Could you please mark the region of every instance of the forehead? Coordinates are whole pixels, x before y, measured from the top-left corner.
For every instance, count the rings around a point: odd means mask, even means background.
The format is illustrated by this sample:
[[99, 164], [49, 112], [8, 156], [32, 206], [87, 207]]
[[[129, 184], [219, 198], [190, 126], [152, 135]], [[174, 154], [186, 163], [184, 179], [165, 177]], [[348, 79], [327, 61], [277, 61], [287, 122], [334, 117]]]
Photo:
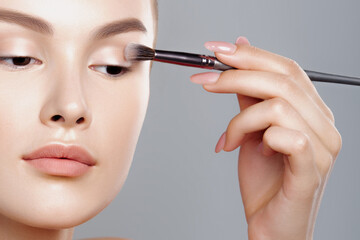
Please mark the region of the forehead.
[[96, 27], [115, 21], [131, 18], [139, 19], [143, 23], [147, 30], [147, 34], [149, 38], [152, 38], [154, 33], [154, 25], [152, 11], [152, 1], [142, 0], [65, 0], [57, 1], [35, 0], [0, 0], [0, 8], [9, 10], [13, 10], [40, 18], [50, 23], [54, 29], [54, 35], [62, 35], [65, 33], [70, 36], [83, 35], [93, 31]]

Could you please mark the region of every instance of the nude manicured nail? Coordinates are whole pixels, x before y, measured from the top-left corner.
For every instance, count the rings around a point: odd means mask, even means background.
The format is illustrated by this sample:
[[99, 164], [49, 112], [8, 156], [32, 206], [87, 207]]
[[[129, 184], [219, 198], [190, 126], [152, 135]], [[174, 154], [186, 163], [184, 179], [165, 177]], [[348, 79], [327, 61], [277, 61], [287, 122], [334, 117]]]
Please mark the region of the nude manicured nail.
[[248, 39], [245, 37], [241, 36], [237, 38], [236, 43], [237, 44], [245, 44], [250, 45], [250, 43]]
[[220, 74], [221, 73], [213, 72], [205, 72], [207, 73], [202, 73], [196, 74], [191, 76], [190, 79], [193, 83], [200, 84], [212, 84], [216, 83], [219, 78]]
[[232, 44], [233, 43], [215, 41], [209, 41], [211, 42], [206, 42], [204, 45], [207, 49], [213, 52], [221, 53], [226, 54], [234, 54], [237, 48], [236, 45]]
[[215, 148], [215, 152], [217, 153], [221, 151], [224, 148], [225, 144], [226, 136], [226, 132], [224, 132], [219, 139], [217, 144]]

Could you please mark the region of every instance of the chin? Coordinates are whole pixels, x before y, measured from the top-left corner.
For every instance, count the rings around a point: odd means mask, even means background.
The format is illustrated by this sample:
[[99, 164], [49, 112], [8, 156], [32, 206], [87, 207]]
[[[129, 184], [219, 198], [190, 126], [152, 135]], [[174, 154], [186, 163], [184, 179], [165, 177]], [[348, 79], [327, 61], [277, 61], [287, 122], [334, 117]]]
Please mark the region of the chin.
[[89, 211], [89, 209], [77, 209], [76, 211], [72, 211], [66, 210], [61, 213], [60, 214], [58, 210], [56, 213], [49, 211], [48, 215], [42, 215], [41, 217], [33, 218], [27, 225], [34, 227], [45, 229], [58, 229], [56, 230], [63, 229], [72, 228], [82, 224], [86, 222], [96, 216], [103, 209], [96, 209], [93, 211]]
[[7, 207], [6, 212], [0, 213], [6, 217], [20, 224], [23, 224], [32, 227], [44, 229], [58, 230], [63, 229], [72, 228], [86, 222], [94, 217], [104, 209], [110, 202], [103, 199], [82, 199], [82, 201], [76, 201], [70, 198], [61, 198], [57, 199], [49, 199], [38, 204], [24, 201], [20, 205], [16, 204]]

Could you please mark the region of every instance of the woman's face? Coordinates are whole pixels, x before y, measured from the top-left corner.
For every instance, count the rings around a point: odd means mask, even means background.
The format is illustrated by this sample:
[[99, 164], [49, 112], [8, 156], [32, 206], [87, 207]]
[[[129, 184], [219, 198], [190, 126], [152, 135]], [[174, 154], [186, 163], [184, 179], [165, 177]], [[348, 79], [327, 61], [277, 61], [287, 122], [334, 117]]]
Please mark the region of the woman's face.
[[[29, 0], [0, 0], [0, 174], [0, 216], [31, 226], [51, 229], [66, 228], [78, 225], [92, 218], [110, 203], [119, 191], [126, 179], [146, 112], [149, 95], [149, 62], [144, 62], [131, 65], [124, 58], [123, 50], [127, 43], [134, 42], [152, 46], [154, 37], [153, 18], [151, 10], [151, 1], [137, 0], [65, 0], [59, 1]], [[22, 158], [28, 154], [48, 144], [75, 145], [87, 150], [94, 158], [97, 163], [80, 176], [66, 176], [60, 172], [44, 173]], [[12, 11], [31, 16], [46, 22], [47, 27], [20, 15], [7, 12]], [[140, 20], [147, 31], [143, 30], [134, 19]], [[32, 58], [13, 59], [12, 56], [27, 56]], [[117, 65], [126, 67], [107, 68], [106, 65]], [[110, 27], [103, 27], [112, 23]]]

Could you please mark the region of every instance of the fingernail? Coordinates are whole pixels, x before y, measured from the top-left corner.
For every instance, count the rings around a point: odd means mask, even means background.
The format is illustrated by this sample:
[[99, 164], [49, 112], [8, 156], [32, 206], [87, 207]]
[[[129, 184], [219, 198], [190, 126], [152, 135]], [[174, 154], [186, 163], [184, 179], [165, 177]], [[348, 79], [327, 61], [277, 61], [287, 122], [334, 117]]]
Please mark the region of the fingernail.
[[245, 37], [241, 36], [237, 38], [236, 43], [236, 44], [240, 45], [241, 44], [245, 44], [250, 45], [250, 43], [248, 39]]
[[256, 150], [261, 153], [262, 153], [263, 149], [263, 142], [261, 141], [259, 145], [258, 145]]
[[200, 84], [212, 84], [216, 83], [219, 78], [220, 74], [221, 73], [213, 72], [207, 72], [205, 73], [201, 73], [192, 75], [190, 78], [190, 79], [193, 83]]
[[236, 45], [232, 44], [232, 43], [216, 41], [208, 41], [210, 42], [206, 42], [204, 45], [207, 49], [213, 52], [221, 53], [226, 54], [234, 54], [237, 48]]
[[224, 132], [219, 139], [217, 144], [215, 148], [215, 152], [218, 153], [224, 148], [226, 136], [226, 132]]

